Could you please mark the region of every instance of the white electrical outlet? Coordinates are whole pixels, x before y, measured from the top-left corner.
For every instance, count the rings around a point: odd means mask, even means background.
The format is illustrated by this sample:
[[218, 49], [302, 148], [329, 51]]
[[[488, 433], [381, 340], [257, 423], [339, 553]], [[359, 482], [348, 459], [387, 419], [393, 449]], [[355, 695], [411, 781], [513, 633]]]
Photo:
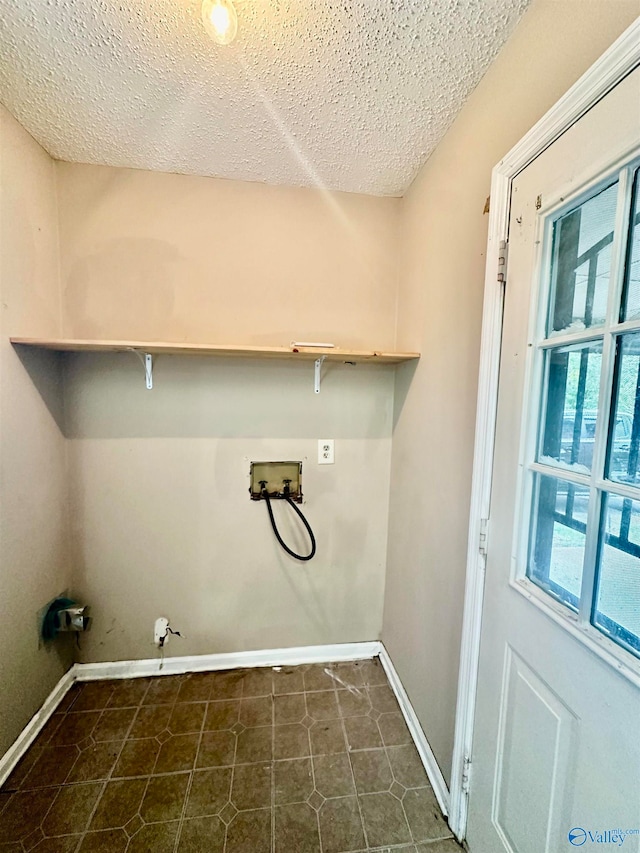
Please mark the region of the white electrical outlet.
[[318, 441], [318, 464], [333, 464], [335, 460], [334, 453], [334, 439], [323, 439]]
[[169, 621], [166, 617], [159, 617], [154, 624], [154, 642], [156, 646], [161, 647], [161, 639], [165, 645], [169, 637], [168, 629]]

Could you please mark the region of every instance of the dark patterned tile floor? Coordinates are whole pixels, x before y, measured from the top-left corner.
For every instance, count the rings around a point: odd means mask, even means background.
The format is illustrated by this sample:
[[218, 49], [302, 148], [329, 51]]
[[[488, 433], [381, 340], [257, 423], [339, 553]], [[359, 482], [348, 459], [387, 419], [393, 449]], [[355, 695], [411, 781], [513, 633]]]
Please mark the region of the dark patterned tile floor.
[[228, 853], [357, 853], [401, 851], [405, 853], [457, 853], [461, 848], [453, 841], [378, 659], [368, 661], [205, 673], [75, 684], [0, 791], [0, 853]]

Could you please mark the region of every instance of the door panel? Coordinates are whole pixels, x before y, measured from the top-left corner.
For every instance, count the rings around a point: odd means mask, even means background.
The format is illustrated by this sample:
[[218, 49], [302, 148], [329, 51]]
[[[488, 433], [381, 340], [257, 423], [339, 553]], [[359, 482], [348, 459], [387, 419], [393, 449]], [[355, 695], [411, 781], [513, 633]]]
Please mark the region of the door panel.
[[[558, 838], [570, 814], [571, 771], [576, 755], [576, 716], [509, 645], [505, 657], [504, 675], [499, 728], [493, 822], [505, 841], [505, 847], [525, 853], [539, 853], [538, 838]], [[530, 779], [539, 780], [537, 785], [530, 785]]]
[[[581, 403], [584, 412], [575, 432], [576, 467], [572, 463], [566, 439], [558, 430], [557, 464], [570, 485], [557, 491], [549, 517], [557, 521], [562, 507], [575, 503], [574, 529], [559, 526], [566, 563], [561, 566], [561, 581], [547, 578], [547, 592], [525, 579], [535, 477], [528, 460], [545, 461], [544, 438], [536, 429], [530, 401], [537, 402], [550, 369], [542, 358], [534, 359], [537, 331], [547, 303], [538, 299], [538, 281], [560, 250], [548, 226], [554, 210], [587, 188], [589, 183], [630, 156], [634, 145], [640, 147], [640, 71], [633, 72], [513, 181], [494, 465], [467, 836], [471, 853], [561, 853], [575, 849], [608, 849], [602, 831], [624, 829], [623, 851], [640, 852], [640, 793], [640, 677], [636, 659], [628, 654], [628, 675], [623, 675], [605, 649], [617, 649], [603, 635], [600, 655], [597, 637], [590, 645], [581, 639], [581, 627], [591, 616], [573, 602], [581, 593], [581, 584], [593, 583], [594, 544], [580, 539], [581, 513], [596, 523], [602, 502], [597, 489], [583, 483], [592, 466], [605, 464], [582, 431], [591, 424], [584, 398], [589, 393], [598, 402], [598, 380], [589, 392], [585, 367]], [[602, 324], [603, 296], [598, 290], [591, 302], [593, 317], [580, 325], [559, 323], [558, 334], [589, 334], [588, 323]], [[565, 383], [558, 425], [577, 417]], [[553, 558], [553, 539], [533, 532], [531, 541], [547, 545]], [[580, 259], [580, 237], [574, 227], [574, 270]], [[639, 558], [628, 571], [640, 587]], [[621, 277], [618, 261], [610, 260], [610, 275]], [[537, 491], [539, 502], [548, 501], [542, 485]], [[570, 587], [565, 600], [553, 590]], [[566, 223], [565, 235], [571, 235], [572, 222]], [[587, 213], [581, 223], [588, 230]]]

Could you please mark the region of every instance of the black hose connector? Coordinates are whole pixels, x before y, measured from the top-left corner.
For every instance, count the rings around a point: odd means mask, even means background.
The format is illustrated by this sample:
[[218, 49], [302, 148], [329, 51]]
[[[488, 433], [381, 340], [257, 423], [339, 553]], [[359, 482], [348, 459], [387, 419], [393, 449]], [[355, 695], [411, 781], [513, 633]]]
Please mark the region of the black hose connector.
[[289, 485], [285, 483], [284, 498], [298, 515], [302, 521], [308, 533], [311, 544], [311, 552], [306, 556], [297, 554], [287, 546], [280, 535], [276, 524], [271, 505], [271, 500], [266, 488], [266, 483], [260, 483], [263, 485], [262, 496], [266, 500], [267, 508], [272, 528], [277, 540], [283, 549], [292, 557], [300, 561], [309, 561], [316, 555], [316, 541], [312, 530], [308, 522], [301, 511], [291, 499], [289, 496]]

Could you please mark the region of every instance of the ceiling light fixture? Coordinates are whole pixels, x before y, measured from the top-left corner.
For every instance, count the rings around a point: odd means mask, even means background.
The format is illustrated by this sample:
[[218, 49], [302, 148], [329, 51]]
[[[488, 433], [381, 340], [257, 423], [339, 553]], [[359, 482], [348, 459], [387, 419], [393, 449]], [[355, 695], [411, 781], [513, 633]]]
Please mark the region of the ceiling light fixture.
[[232, 42], [237, 33], [237, 15], [232, 0], [203, 0], [202, 7], [202, 18], [205, 29], [214, 41], [222, 45], [226, 45]]

